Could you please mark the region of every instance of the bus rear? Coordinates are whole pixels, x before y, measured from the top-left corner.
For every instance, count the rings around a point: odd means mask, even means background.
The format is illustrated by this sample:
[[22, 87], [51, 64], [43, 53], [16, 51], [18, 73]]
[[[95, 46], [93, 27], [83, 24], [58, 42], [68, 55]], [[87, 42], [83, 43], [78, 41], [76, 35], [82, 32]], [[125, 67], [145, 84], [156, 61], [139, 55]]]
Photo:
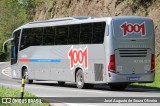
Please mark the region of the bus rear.
[[112, 31], [109, 36], [111, 37], [110, 43], [111, 51], [108, 64], [108, 76], [109, 74], [108, 82], [111, 84], [115, 83], [116, 84], [125, 83], [127, 84], [133, 82], [152, 82], [154, 81], [155, 63], [155, 46], [153, 21], [151, 19], [142, 17], [114, 17], [113, 19], [112, 17], [112, 22], [111, 29]]

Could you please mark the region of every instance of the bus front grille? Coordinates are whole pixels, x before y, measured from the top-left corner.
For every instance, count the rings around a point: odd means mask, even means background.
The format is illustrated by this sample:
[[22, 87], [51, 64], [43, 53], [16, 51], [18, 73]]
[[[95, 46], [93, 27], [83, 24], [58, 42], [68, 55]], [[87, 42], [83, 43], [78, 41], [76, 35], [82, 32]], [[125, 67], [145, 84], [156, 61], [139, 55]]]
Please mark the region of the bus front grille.
[[144, 50], [140, 49], [130, 49], [132, 50], [128, 49], [126, 50], [119, 50], [120, 57], [146, 57], [147, 55], [147, 50], [146, 50], [142, 49]]
[[103, 64], [94, 64], [94, 71], [95, 77], [95, 81], [103, 81]]

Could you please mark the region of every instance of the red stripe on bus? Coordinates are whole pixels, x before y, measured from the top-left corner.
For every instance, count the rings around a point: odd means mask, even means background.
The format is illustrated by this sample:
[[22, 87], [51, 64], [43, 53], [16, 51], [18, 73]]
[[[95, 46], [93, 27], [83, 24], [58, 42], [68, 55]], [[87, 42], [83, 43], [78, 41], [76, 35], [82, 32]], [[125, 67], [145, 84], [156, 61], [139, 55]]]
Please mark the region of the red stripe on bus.
[[20, 62], [30, 62], [30, 59], [19, 59]]

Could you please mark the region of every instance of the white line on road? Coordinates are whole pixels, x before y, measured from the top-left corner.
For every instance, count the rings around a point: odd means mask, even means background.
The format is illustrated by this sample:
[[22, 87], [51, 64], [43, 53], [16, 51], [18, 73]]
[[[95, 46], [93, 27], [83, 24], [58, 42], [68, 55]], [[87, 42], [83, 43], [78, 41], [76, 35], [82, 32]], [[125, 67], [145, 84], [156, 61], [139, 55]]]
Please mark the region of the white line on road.
[[0, 64], [5, 64], [10, 62], [0, 62]]
[[75, 103], [63, 103], [69, 106], [98, 106], [96, 105], [91, 105], [83, 103], [79, 104]]
[[83, 89], [85, 90], [81, 89], [79, 90], [78, 88], [77, 90], [73, 90], [71, 91], [82, 92], [80, 91], [84, 92], [97, 93], [104, 93], [102, 94], [107, 93], [109, 92], [104, 91], [106, 92], [101, 91], [97, 91], [99, 92], [89, 89], [91, 90], [87, 90]]
[[[6, 76], [11, 77], [11, 71], [10, 67], [8, 67], [4, 69], [1, 71], [2, 74]], [[10, 72], [9, 73], [9, 71], [10, 71]]]

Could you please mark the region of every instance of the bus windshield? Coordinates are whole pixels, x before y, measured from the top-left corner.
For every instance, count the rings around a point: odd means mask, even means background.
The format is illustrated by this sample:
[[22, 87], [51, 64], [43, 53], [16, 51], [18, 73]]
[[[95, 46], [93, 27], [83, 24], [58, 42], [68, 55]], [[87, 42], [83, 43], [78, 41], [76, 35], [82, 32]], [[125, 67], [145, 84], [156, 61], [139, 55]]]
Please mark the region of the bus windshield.
[[18, 52], [19, 38], [20, 34], [20, 30], [17, 31], [13, 33], [13, 38], [14, 38], [11, 43], [11, 65], [16, 64], [17, 60]]

